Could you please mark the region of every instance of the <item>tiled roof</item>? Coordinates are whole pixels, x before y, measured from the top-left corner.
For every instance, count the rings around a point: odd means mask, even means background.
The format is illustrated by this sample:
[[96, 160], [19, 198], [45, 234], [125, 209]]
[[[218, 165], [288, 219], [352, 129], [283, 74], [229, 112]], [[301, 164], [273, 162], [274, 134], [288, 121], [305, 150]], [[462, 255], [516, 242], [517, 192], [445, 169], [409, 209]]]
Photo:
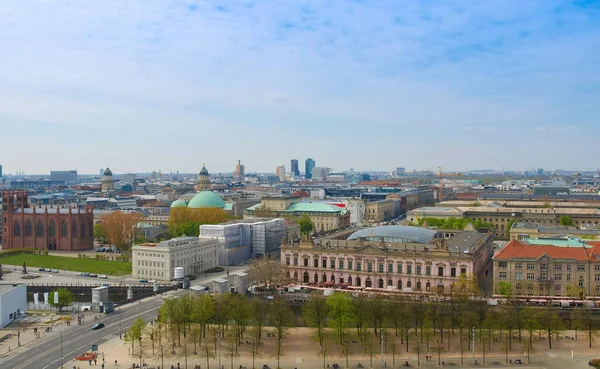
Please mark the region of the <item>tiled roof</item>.
[[494, 256], [494, 259], [536, 259], [544, 255], [546, 255], [554, 259], [571, 259], [579, 261], [585, 261], [589, 260], [588, 250], [582, 247], [562, 247], [546, 245], [526, 245], [516, 240], [512, 240], [501, 250]]

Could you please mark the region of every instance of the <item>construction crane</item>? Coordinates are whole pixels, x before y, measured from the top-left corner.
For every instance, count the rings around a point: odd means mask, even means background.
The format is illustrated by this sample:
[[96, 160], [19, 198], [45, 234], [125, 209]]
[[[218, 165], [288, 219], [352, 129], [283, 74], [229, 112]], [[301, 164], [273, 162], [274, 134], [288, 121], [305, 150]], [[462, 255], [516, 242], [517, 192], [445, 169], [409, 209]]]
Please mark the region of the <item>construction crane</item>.
[[438, 194], [438, 201], [440, 201], [440, 203], [443, 199], [443, 179], [442, 170], [441, 166], [438, 166], [438, 175], [439, 179]]

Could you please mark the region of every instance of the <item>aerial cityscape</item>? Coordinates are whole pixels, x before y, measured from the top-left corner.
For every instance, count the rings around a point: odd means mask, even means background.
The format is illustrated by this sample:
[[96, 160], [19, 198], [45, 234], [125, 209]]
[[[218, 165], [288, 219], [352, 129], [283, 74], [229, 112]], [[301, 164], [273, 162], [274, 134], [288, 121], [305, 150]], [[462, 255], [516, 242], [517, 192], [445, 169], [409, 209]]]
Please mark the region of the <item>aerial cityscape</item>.
[[600, 130], [598, 97], [600, 90], [600, 1], [467, 2], [319, 1], [150, 1], [58, 2], [26, 0], [1, 4], [0, 43], [7, 52], [0, 67], [0, 331], [0, 368], [49, 369], [81, 367], [179, 369], [458, 367], [600, 368], [600, 166], [593, 153]]

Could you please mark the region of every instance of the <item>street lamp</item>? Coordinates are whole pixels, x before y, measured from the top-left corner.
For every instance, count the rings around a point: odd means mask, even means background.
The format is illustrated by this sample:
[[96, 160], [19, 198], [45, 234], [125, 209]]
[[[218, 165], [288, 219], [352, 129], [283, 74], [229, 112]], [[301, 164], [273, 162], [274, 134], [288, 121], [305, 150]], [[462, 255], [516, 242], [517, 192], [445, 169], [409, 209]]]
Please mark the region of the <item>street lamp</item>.
[[60, 332], [60, 345], [61, 359], [61, 368], [65, 367], [64, 366], [64, 362], [63, 347], [63, 340], [62, 329]]
[[381, 333], [381, 366], [383, 369], [384, 365], [384, 331], [381, 327], [380, 329]]
[[122, 308], [120, 305], [119, 310], [119, 335], [121, 340], [122, 338], [122, 329], [121, 331], [122, 318], [121, 311], [122, 313]]
[[218, 368], [221, 369], [221, 330], [219, 327], [218, 332]]

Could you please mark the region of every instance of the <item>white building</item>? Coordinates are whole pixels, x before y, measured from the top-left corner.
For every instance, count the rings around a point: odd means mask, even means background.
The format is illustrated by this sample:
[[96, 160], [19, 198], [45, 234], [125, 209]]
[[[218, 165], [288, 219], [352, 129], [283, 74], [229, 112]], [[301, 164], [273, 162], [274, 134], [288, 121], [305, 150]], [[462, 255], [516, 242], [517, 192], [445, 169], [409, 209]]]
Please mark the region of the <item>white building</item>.
[[26, 313], [27, 305], [27, 299], [26, 294], [27, 288], [25, 284], [21, 284], [17, 285], [0, 285], [0, 328], [3, 328], [15, 320], [22, 314]]
[[132, 277], [141, 278], [163, 280], [171, 280], [174, 276], [174, 269], [177, 267], [184, 267], [186, 275], [196, 275], [204, 271], [218, 266], [218, 257], [217, 253], [218, 245], [218, 241], [213, 238], [181, 237], [157, 243], [145, 243], [132, 246]]
[[278, 253], [280, 248], [281, 241], [284, 236], [285, 230], [285, 220], [281, 218], [261, 220], [252, 219], [238, 220], [222, 224], [212, 225], [200, 225], [199, 239], [217, 239], [219, 243], [219, 261], [220, 265], [229, 265], [238, 263], [259, 255], [266, 255], [270, 253]]

